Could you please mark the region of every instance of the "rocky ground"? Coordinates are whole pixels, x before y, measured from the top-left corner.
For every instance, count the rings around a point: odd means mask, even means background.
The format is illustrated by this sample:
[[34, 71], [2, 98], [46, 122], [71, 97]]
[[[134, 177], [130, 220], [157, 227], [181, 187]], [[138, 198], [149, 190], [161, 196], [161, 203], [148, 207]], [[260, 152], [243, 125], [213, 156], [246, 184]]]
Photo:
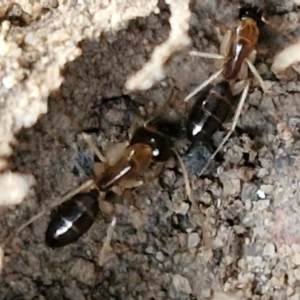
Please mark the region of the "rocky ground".
[[[74, 244], [53, 251], [44, 244], [44, 236], [50, 217], [49, 212], [19, 233], [14, 233], [17, 228], [48, 205], [79, 185], [90, 177], [94, 158], [87, 146], [78, 133], [82, 128], [95, 128], [91, 135], [94, 142], [103, 152], [112, 144], [128, 137], [128, 128], [137, 120], [152, 118], [168, 98], [175, 86], [179, 91], [167, 111], [185, 118], [191, 106], [183, 104], [183, 98], [196, 86], [217, 70], [212, 61], [188, 56], [188, 48], [172, 57], [167, 63], [166, 78], [145, 92], [127, 92], [124, 87], [127, 77], [139, 70], [150, 57], [156, 45], [160, 44], [168, 38], [170, 13], [168, 4], [159, 3], [160, 13], [131, 21], [127, 28], [114, 33], [107, 33], [99, 39], [85, 39], [79, 44], [83, 54], [62, 69], [63, 83], [57, 90], [51, 92], [48, 99], [48, 113], [42, 116], [32, 128], [23, 130], [17, 135], [18, 143], [8, 165], [12, 171], [34, 175], [36, 183], [20, 206], [1, 208], [1, 239], [13, 231], [13, 238], [5, 243], [3, 267], [0, 282], [0, 299], [166, 299], [300, 299], [300, 233], [298, 229], [300, 162], [300, 97], [299, 78], [295, 72], [285, 80], [278, 80], [270, 70], [273, 55], [284, 46], [285, 39], [273, 29], [266, 28], [265, 37], [258, 45], [264, 50], [258, 57], [256, 65], [272, 94], [263, 94], [258, 86], [252, 85], [238, 125], [239, 129], [227, 143], [218, 162], [212, 165], [204, 178], [195, 175], [201, 166], [195, 165], [195, 157], [207, 156], [210, 149], [202, 146], [186, 154], [189, 144], [186, 140], [179, 142], [178, 148], [189, 170], [194, 200], [192, 204], [187, 198], [182, 174], [175, 159], [168, 162], [158, 179], [125, 193], [123, 197], [112, 197], [113, 213], [100, 213], [90, 230]], [[229, 27], [237, 15], [239, 1], [192, 1], [191, 6], [192, 14], [190, 22], [191, 49], [218, 53], [219, 42], [216, 28], [222, 28], [222, 23]], [[279, 1], [260, 1], [259, 5], [265, 9], [267, 18], [276, 27], [282, 26], [297, 35], [297, 26], [300, 15], [295, 6]], [[101, 252], [113, 215], [117, 221], [109, 248]], [[117, 97], [128, 94], [132, 100], [124, 98], [104, 103], [103, 98]], [[214, 138], [216, 146], [222, 140], [223, 132], [218, 132]], [[224, 127], [230, 127], [231, 117]]]

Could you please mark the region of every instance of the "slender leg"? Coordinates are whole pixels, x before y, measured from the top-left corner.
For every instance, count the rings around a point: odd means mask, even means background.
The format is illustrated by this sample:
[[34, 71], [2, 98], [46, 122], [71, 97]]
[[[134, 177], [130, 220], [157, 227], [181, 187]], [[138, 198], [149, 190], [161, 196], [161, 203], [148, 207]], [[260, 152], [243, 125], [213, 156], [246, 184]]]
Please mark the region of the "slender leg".
[[34, 216], [28, 221], [18, 228], [17, 231], [18, 232], [22, 231], [23, 229], [37, 220], [46, 213], [49, 209], [49, 208], [53, 208], [61, 204], [74, 196], [82, 191], [90, 188], [93, 186], [94, 182], [93, 180], [89, 180], [85, 182], [80, 186], [72, 191], [68, 193], [63, 197], [57, 201], [55, 201], [45, 208], [38, 214]]
[[232, 85], [231, 86], [231, 91], [233, 96], [235, 96], [242, 93], [245, 88], [246, 85], [248, 81], [248, 79], [246, 80], [241, 80], [237, 82]]
[[252, 63], [251, 61], [247, 60], [247, 65], [248, 63], [249, 68], [254, 76], [256, 78], [264, 93], [268, 93], [270, 92], [265, 85], [264, 81], [253, 64]]
[[241, 96], [236, 112], [233, 119], [232, 126], [230, 130], [225, 137], [222, 142], [217, 149], [209, 159], [207, 163], [202, 170], [199, 175], [200, 177], [204, 172], [209, 166], [211, 162], [217, 154], [222, 148], [231, 135], [234, 131], [236, 126], [243, 107], [249, 90], [250, 83], [249, 79], [247, 83], [247, 84]]
[[178, 152], [174, 149], [173, 150], [173, 151], [180, 165], [181, 170], [183, 174], [185, 185], [186, 192], [189, 199], [192, 203], [193, 205], [195, 202], [193, 198], [192, 193], [192, 192], [189, 179], [188, 176], [187, 170], [182, 159], [181, 158]]
[[220, 54], [224, 57], [226, 57], [228, 53], [229, 49], [230, 41], [232, 33], [232, 31], [231, 30], [227, 30], [226, 33], [223, 38], [220, 46]]
[[220, 76], [223, 70], [222, 68], [221, 70], [220, 70], [213, 74], [205, 81], [200, 85], [184, 99], [185, 102], [189, 101], [192, 97], [202, 90], [210, 84]]
[[116, 217], [113, 217], [112, 221], [110, 225], [107, 230], [107, 234], [105, 240], [103, 244], [103, 246], [99, 254], [99, 258], [98, 263], [99, 261], [99, 266], [103, 266], [105, 262], [105, 258], [106, 254], [108, 254], [110, 246], [110, 243], [112, 239], [115, 226], [116, 226], [116, 221], [117, 221]]
[[95, 154], [96, 154], [96, 155], [101, 162], [105, 162], [107, 161], [103, 154], [99, 151], [99, 150], [93, 143], [90, 137], [90, 136], [85, 133], [82, 133], [82, 136], [88, 145], [91, 151]]
[[108, 146], [105, 152], [105, 156], [106, 162], [109, 166], [114, 166], [122, 157], [126, 148], [128, 147], [129, 143], [129, 141], [124, 141], [126, 142], [114, 143]]
[[195, 51], [191, 51], [188, 53], [192, 56], [197, 56], [202, 58], [215, 59], [223, 59], [224, 57], [225, 56], [215, 53], [211, 53]]

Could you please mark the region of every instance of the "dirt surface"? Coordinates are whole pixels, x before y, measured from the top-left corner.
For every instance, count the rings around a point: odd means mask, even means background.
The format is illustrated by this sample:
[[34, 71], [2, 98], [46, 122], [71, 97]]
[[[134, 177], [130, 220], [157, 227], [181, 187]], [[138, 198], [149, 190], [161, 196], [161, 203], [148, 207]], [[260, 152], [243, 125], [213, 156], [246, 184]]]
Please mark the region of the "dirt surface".
[[[112, 200], [114, 211], [113, 215], [101, 212], [90, 230], [74, 244], [55, 250], [45, 247], [44, 236], [50, 217], [49, 212], [14, 237], [5, 246], [5, 259], [0, 281], [0, 299], [156, 299], [294, 299], [300, 299], [300, 280], [299, 183], [300, 92], [296, 72], [286, 81], [279, 81], [270, 70], [272, 55], [278, 51], [280, 42], [269, 43], [278, 36], [274, 32], [259, 45], [270, 50], [259, 55], [256, 65], [273, 94], [264, 96], [258, 87], [252, 87], [241, 116], [238, 133], [230, 139], [223, 150], [223, 160], [215, 164], [203, 178], [197, 178], [197, 165], [188, 161], [195, 159], [196, 154], [207, 156], [211, 149], [203, 147], [186, 154], [188, 141], [179, 142], [178, 147], [189, 169], [195, 203], [191, 205], [186, 196], [183, 177], [175, 159], [168, 162], [159, 178]], [[44, 208], [89, 178], [94, 158], [78, 132], [83, 128], [100, 129], [90, 135], [103, 152], [110, 144], [127, 138], [130, 125], [137, 120], [152, 118], [168, 98], [175, 85], [180, 91], [170, 105], [180, 117], [186, 117], [190, 105], [183, 105], [183, 97], [216, 70], [213, 61], [188, 56], [188, 50], [175, 56], [168, 62], [166, 79], [145, 92], [127, 93], [123, 87], [127, 78], [148, 60], [155, 46], [166, 40], [170, 29], [169, 22], [170, 13], [167, 5], [160, 3], [161, 14], [130, 21], [128, 28], [113, 34], [107, 34], [99, 40], [85, 40], [81, 43], [82, 55], [64, 67], [62, 86], [48, 97], [49, 111], [32, 128], [22, 131], [17, 137], [19, 142], [11, 159], [10, 168], [14, 171], [34, 175], [37, 183], [23, 203], [14, 209], [2, 208], [0, 224], [2, 239]], [[228, 27], [238, 14], [239, 1], [193, 1], [190, 25], [191, 48], [217, 53], [219, 44], [216, 27], [226, 23]], [[295, 29], [300, 15], [296, 8], [281, 1], [260, 1], [259, 5], [266, 10], [267, 18], [275, 25]], [[113, 216], [117, 219], [110, 246], [106, 251], [103, 263], [99, 266], [99, 256]], [[103, 99], [128, 94], [134, 101], [120, 99], [103, 104]], [[215, 135], [216, 143], [220, 142], [224, 132]]]

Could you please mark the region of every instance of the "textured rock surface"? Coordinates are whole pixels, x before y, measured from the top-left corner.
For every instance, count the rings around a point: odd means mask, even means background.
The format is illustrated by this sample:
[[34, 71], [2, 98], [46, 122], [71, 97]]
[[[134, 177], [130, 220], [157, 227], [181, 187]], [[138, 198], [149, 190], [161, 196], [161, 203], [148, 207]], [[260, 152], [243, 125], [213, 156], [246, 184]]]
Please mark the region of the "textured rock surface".
[[[242, 113], [239, 125], [244, 134], [233, 136], [227, 143], [222, 160], [205, 180], [191, 174], [191, 180], [195, 201], [191, 207], [186, 199], [183, 178], [174, 160], [168, 162], [160, 178], [113, 200], [114, 207], [99, 215], [91, 229], [77, 242], [62, 249], [52, 250], [44, 245], [44, 235], [50, 215], [46, 214], [3, 245], [4, 252], [0, 249], [2, 272], [0, 280], [0, 299], [264, 299], [299, 299], [300, 261], [299, 206], [299, 138], [300, 90], [297, 76], [294, 72], [288, 81], [278, 80], [270, 70], [273, 56], [280, 48], [276, 33], [272, 32], [259, 46], [269, 50], [259, 56], [256, 65], [274, 95], [262, 95], [260, 89], [253, 86]], [[127, 130], [135, 119], [152, 117], [169, 96], [174, 85], [181, 91], [172, 104], [179, 114], [186, 115], [188, 107], [181, 100], [194, 86], [203, 81], [216, 70], [213, 61], [188, 56], [188, 37], [181, 32], [183, 39], [177, 46], [183, 50], [169, 60], [163, 73], [160, 64], [145, 65], [158, 45], [167, 41], [172, 27], [171, 12], [176, 11], [175, 1], [160, 2], [157, 9], [157, 1], [123, 1], [34, 1], [23, 1], [13, 8], [8, 0], [0, 3], [1, 30], [0, 39], [0, 102], [0, 145], [1, 169], [5, 170], [0, 181], [2, 204], [19, 203], [26, 194], [25, 200], [16, 208], [1, 207], [0, 234], [1, 240], [42, 209], [90, 177], [93, 157], [83, 140], [76, 134], [81, 127], [101, 126], [99, 132], [91, 134], [94, 141], [103, 151], [113, 143], [127, 137]], [[238, 11], [239, 1], [195, 1], [191, 4], [190, 33], [193, 49], [218, 53], [219, 42], [216, 28], [223, 24], [230, 26]], [[297, 32], [299, 13], [290, 1], [258, 1], [259, 5], [266, 10], [267, 18], [275, 25]], [[149, 75], [147, 85], [164, 75], [165, 79], [143, 92], [127, 91], [131, 79], [142, 89], [145, 71]], [[127, 92], [134, 99], [132, 104], [125, 101], [97, 109], [103, 98], [119, 96]], [[179, 0], [183, 18], [176, 25], [185, 30], [184, 22], [190, 17], [186, 4]], [[101, 253], [109, 229], [111, 241]], [[141, 69], [141, 82], [131, 76]], [[114, 228], [109, 227], [112, 220], [112, 210], [117, 219]], [[188, 145], [179, 144], [179, 150], [183, 154]], [[221, 134], [215, 137], [216, 142], [220, 141]], [[177, 51], [176, 45], [167, 49]]]

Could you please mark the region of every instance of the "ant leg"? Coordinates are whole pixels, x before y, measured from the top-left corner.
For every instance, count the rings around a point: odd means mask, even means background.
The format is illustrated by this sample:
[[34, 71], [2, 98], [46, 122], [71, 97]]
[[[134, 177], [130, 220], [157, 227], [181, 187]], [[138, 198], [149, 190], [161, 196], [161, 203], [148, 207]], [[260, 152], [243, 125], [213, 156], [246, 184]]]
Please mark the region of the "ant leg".
[[122, 157], [126, 148], [129, 146], [129, 141], [125, 141], [123, 142], [110, 144], [106, 149], [105, 151], [105, 155], [106, 163], [110, 166], [114, 166]]
[[224, 57], [223, 55], [215, 53], [211, 53], [195, 51], [191, 51], [188, 53], [192, 56], [197, 56], [202, 58], [215, 59], [223, 59]]
[[213, 74], [205, 81], [200, 85], [184, 99], [184, 103], [185, 102], [189, 101], [192, 97], [202, 90], [210, 84], [220, 76], [223, 70], [224, 69], [220, 69], [220, 70]]
[[227, 30], [226, 33], [223, 38], [221, 42], [220, 49], [220, 53], [223, 57], [223, 58], [227, 56], [229, 50], [230, 42], [232, 34], [232, 31], [231, 30]]
[[234, 116], [232, 125], [230, 130], [225, 137], [222, 142], [217, 149], [209, 159], [208, 161], [202, 170], [199, 175], [200, 176], [203, 174], [210, 164], [211, 162], [217, 154], [222, 148], [231, 135], [234, 131], [236, 126], [243, 107], [248, 93], [250, 84], [249, 79], [243, 92], [238, 105], [236, 112]]
[[233, 96], [237, 96], [238, 94], [242, 93], [245, 88], [246, 84], [247, 84], [248, 80], [244, 79], [245, 80], [241, 80], [235, 83], [231, 86], [231, 91]]
[[194, 199], [193, 199], [191, 187], [190, 182], [188, 176], [187, 170], [182, 159], [179, 154], [174, 148], [173, 151], [180, 165], [181, 170], [183, 174], [185, 185], [186, 192], [189, 199], [192, 203], [192, 204], [195, 203]]
[[29, 220], [17, 229], [17, 232], [19, 232], [23, 230], [23, 229], [37, 220], [46, 213], [49, 209], [49, 208], [53, 208], [61, 204], [74, 196], [82, 191], [90, 188], [93, 186], [94, 182], [93, 180], [89, 180], [85, 182], [80, 186], [72, 191], [68, 193], [62, 198], [57, 201], [53, 202], [52, 204], [48, 206], [44, 209], [38, 214], [34, 216]]
[[265, 85], [264, 81], [253, 64], [252, 63], [251, 61], [247, 60], [247, 62], [248, 66], [255, 78], [256, 78], [264, 93], [268, 93], [270, 92], [266, 86]]
[[105, 256], [109, 251], [110, 243], [112, 239], [113, 235], [113, 233], [116, 223], [116, 217], [113, 217], [112, 221], [107, 230], [107, 234], [105, 240], [103, 244], [103, 246], [99, 254], [99, 261], [98, 259], [99, 266], [103, 266], [103, 265], [105, 262]]
[[105, 162], [107, 161], [103, 154], [100, 151], [94, 144], [91, 139], [90, 136], [85, 133], [82, 133], [82, 136], [88, 145], [91, 151], [95, 154], [96, 154], [96, 155], [101, 162]]

